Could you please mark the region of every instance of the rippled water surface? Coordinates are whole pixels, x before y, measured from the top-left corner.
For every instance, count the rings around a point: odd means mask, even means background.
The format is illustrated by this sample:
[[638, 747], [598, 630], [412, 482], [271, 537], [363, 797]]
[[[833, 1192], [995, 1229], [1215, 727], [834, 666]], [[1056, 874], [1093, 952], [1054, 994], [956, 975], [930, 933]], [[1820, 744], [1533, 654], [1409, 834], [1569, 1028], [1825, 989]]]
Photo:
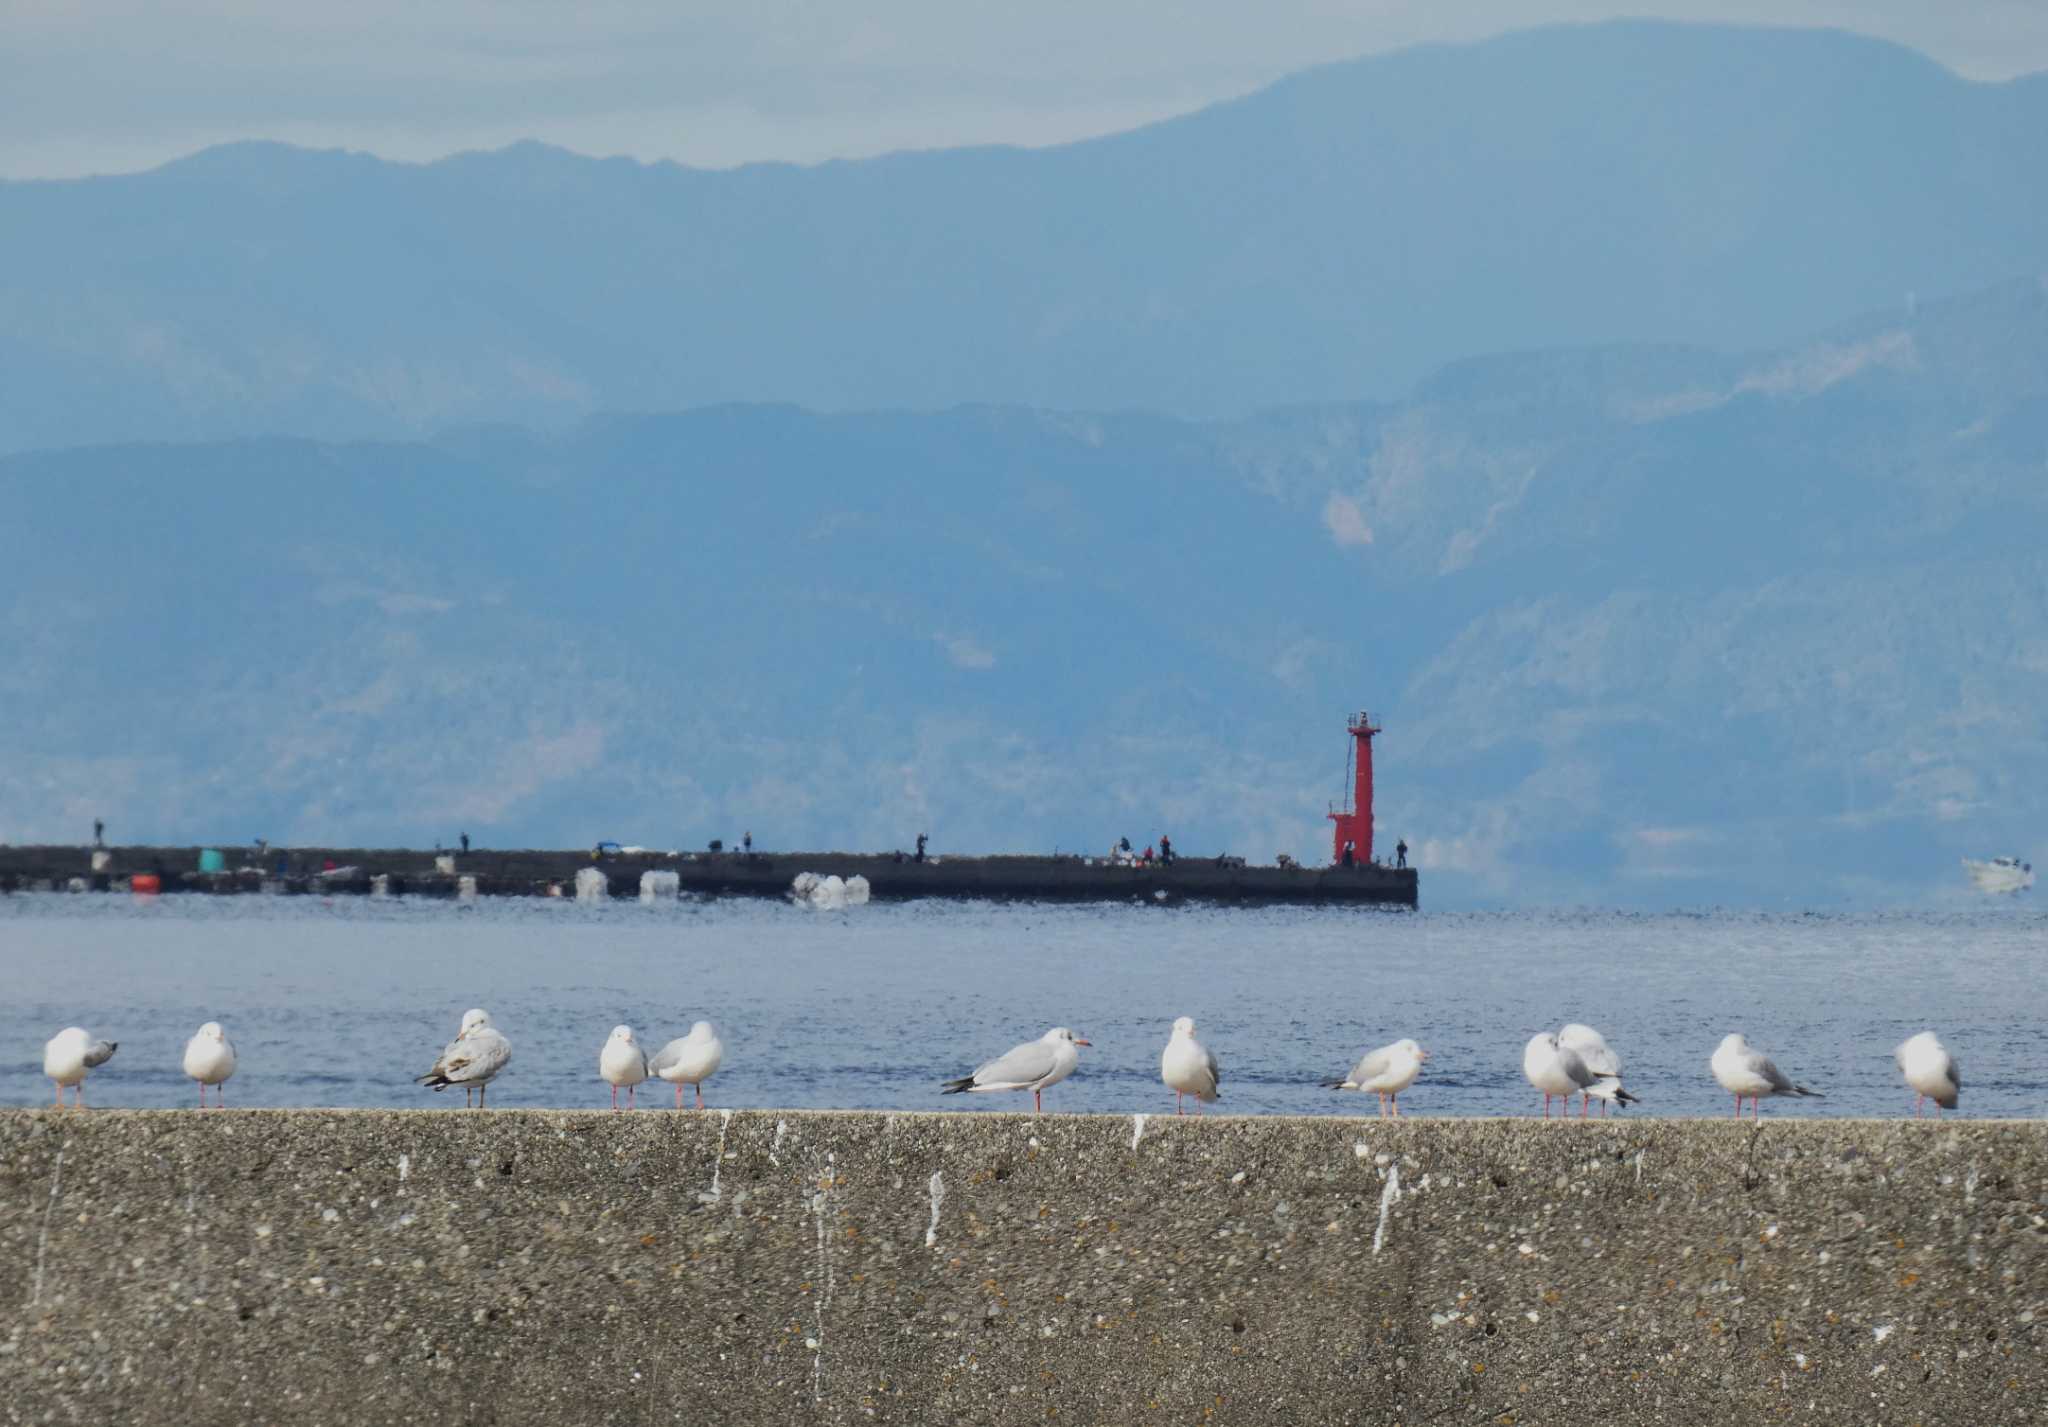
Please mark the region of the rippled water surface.
[[[1731, 1104], [1709, 1077], [1706, 1060], [1722, 1034], [1737, 1029], [1826, 1099], [1765, 1104], [1770, 1114], [1893, 1115], [1912, 1109], [1889, 1049], [1917, 1029], [1936, 1028], [1963, 1065], [1966, 1115], [2048, 1114], [2048, 921], [2027, 902], [1960, 917], [1439, 915], [1324, 909], [1227, 910], [918, 903], [821, 912], [763, 902], [580, 905], [526, 900], [447, 902], [36, 894], [0, 897], [0, 1103], [47, 1102], [41, 1044], [68, 1023], [120, 1041], [119, 1054], [87, 1083], [91, 1105], [165, 1107], [195, 1101], [178, 1068], [185, 1039], [207, 1018], [223, 1022], [242, 1056], [228, 1105], [461, 1106], [414, 1085], [471, 1005], [486, 1006], [514, 1044], [514, 1063], [493, 1087], [493, 1105], [575, 1107], [609, 1103], [595, 1060], [611, 1025], [630, 1022], [654, 1046], [705, 1016], [721, 1024], [730, 1050], [707, 1095], [714, 1107], [1029, 1108], [1028, 1096], [939, 1096], [938, 1083], [1057, 1023], [1093, 1039], [1074, 1078], [1046, 1093], [1048, 1110], [1171, 1111], [1157, 1065], [1172, 1018], [1191, 1014], [1224, 1065], [1224, 1111], [1370, 1114], [1373, 1100], [1317, 1088], [1369, 1047], [1410, 1034], [1434, 1054], [1402, 1108], [1416, 1115], [1532, 1113], [1541, 1100], [1520, 1076], [1520, 1050], [1530, 1033], [1576, 1018], [1600, 1027], [1626, 1060], [1626, 1081], [1650, 1114], [1728, 1114]], [[671, 1093], [661, 1086], [640, 1098], [643, 1112]]]

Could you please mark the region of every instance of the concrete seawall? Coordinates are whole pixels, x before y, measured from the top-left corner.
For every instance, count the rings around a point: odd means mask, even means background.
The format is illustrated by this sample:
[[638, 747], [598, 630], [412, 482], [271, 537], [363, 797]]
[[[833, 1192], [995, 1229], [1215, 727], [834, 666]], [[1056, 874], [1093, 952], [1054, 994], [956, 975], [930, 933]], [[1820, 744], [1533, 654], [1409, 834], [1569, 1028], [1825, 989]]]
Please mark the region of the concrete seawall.
[[[235, 851], [227, 871], [197, 872], [202, 848], [90, 847], [0, 847], [0, 892], [74, 889], [127, 893], [138, 875], [155, 878], [156, 890], [167, 893], [369, 895], [455, 898], [467, 887], [479, 896], [573, 895], [578, 872], [592, 868], [609, 878], [608, 896], [637, 898], [643, 873], [674, 874], [678, 891], [697, 896], [786, 898], [798, 873], [864, 877], [875, 899], [975, 898], [1067, 902], [1204, 901], [1226, 904], [1284, 903], [1416, 907], [1420, 895], [1417, 869], [1379, 866], [1265, 866], [1184, 856], [1169, 864], [1111, 866], [1105, 859], [1079, 856], [950, 856], [919, 862], [898, 854], [819, 852], [620, 853], [594, 860], [588, 850], [479, 851], [457, 854], [401, 849], [302, 848]], [[443, 858], [456, 870], [439, 870]]]
[[815, 1113], [8, 1112], [0, 1113], [0, 1402], [6, 1422], [584, 1423], [967, 1422], [1489, 1423], [2036, 1422], [2048, 1419], [2048, 1124], [2033, 1122], [1538, 1122]]

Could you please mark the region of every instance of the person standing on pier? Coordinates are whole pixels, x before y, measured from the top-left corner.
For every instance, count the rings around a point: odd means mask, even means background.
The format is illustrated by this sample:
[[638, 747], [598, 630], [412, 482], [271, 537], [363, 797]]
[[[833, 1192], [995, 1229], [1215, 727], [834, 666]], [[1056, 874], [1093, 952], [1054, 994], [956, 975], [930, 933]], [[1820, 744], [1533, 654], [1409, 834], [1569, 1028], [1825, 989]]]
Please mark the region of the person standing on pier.
[[104, 847], [104, 821], [97, 818], [94, 821], [94, 847]]
[[914, 860], [919, 863], [923, 863], [926, 859], [926, 847], [928, 839], [928, 834], [920, 832], [916, 840]]
[[751, 854], [752, 845], [751, 830], [745, 830], [743, 837], [743, 849], [746, 854]]
[[460, 844], [462, 853], [466, 855], [470, 849], [470, 840], [465, 830], [460, 835]]
[[1396, 868], [1405, 868], [1408, 849], [1405, 839], [1397, 841], [1396, 852]]

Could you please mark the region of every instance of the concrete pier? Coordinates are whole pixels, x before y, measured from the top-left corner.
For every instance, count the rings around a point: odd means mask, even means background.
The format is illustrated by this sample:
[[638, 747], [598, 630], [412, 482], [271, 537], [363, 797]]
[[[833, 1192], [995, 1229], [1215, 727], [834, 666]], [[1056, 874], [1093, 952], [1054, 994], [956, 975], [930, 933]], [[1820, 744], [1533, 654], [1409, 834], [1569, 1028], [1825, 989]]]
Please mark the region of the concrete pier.
[[1417, 870], [1376, 865], [1314, 867], [1247, 864], [1243, 859], [1179, 857], [1173, 864], [1113, 865], [1105, 858], [1072, 855], [939, 857], [922, 862], [901, 854], [826, 852], [616, 852], [599, 856], [580, 850], [443, 851], [315, 847], [213, 850], [225, 865], [219, 870], [200, 870], [205, 849], [194, 847], [41, 847], [0, 847], [0, 892], [47, 890], [130, 892], [140, 876], [154, 892], [398, 895], [435, 897], [482, 896], [577, 895], [578, 877], [601, 872], [613, 897], [637, 897], [643, 874], [675, 877], [677, 892], [707, 897], [786, 897], [798, 873], [864, 877], [875, 899], [980, 898], [1007, 900], [1346, 904], [1414, 908], [1420, 895]]
[[8, 1422], [455, 1424], [892, 1422], [1665, 1424], [2040, 1422], [2048, 1412], [2048, 1125], [2031, 1122], [1426, 1121], [844, 1113], [0, 1112], [0, 1409]]

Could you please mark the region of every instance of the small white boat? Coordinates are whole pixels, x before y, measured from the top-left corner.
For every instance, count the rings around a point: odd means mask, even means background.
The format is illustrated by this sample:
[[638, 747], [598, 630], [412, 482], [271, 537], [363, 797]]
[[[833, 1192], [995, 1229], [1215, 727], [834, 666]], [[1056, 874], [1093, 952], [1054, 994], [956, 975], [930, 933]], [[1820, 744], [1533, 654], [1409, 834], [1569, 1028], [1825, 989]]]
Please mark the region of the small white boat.
[[1994, 894], [2011, 894], [2027, 889], [2034, 884], [2034, 874], [2031, 865], [2015, 857], [1995, 857], [1987, 860], [1962, 859], [1962, 864], [1978, 891]]

